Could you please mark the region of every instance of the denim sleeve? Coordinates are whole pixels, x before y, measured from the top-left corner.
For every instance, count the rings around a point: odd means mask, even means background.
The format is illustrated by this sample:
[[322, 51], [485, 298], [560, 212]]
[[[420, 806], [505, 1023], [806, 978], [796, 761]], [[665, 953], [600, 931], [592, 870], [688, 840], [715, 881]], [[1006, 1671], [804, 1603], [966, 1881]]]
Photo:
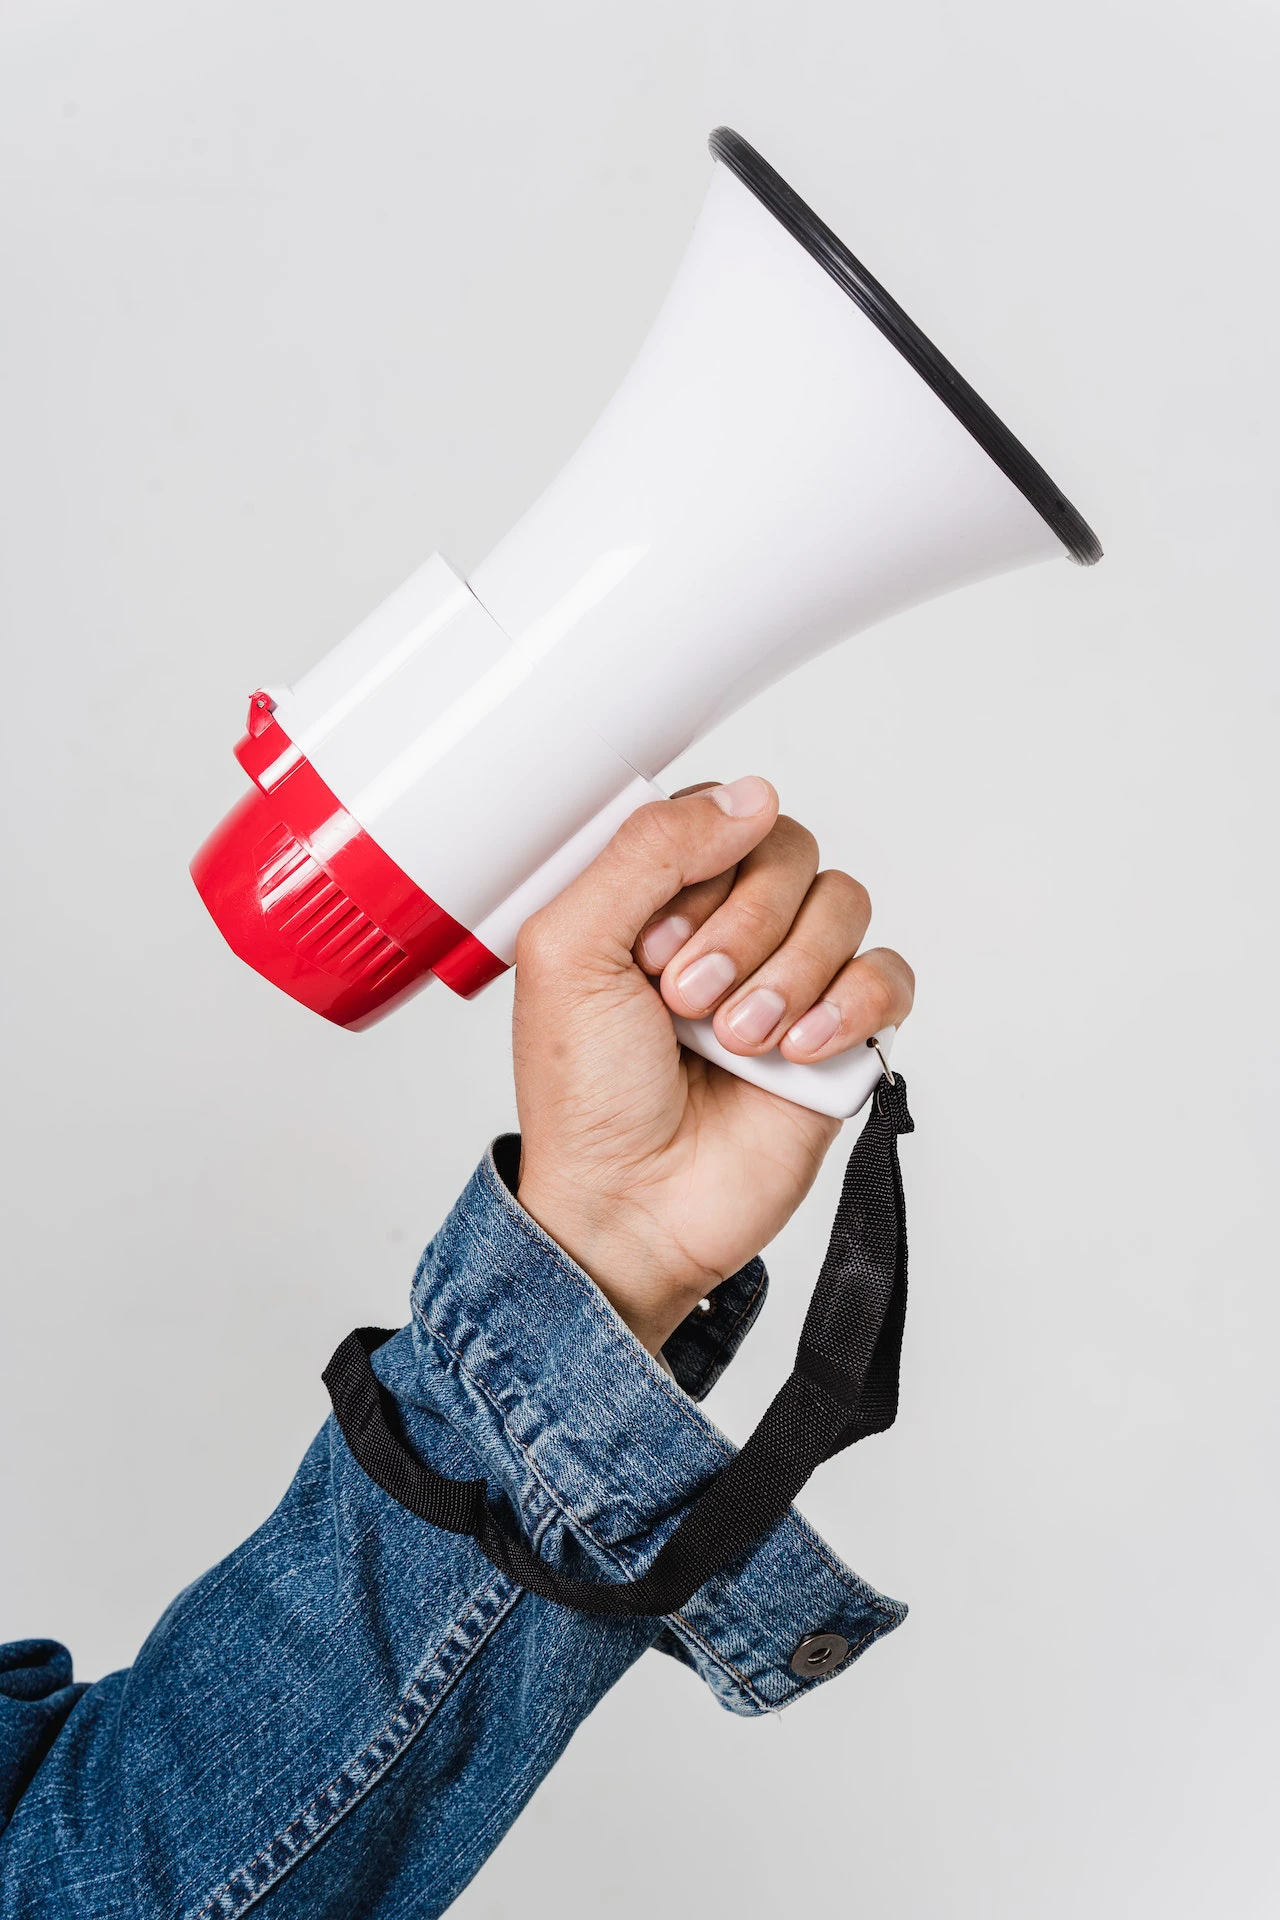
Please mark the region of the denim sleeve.
[[[129, 1670], [77, 1687], [63, 1649], [38, 1641], [0, 1650], [0, 1915], [6, 1920], [232, 1920], [257, 1903], [274, 1920], [386, 1920], [411, 1910], [425, 1920], [447, 1908], [493, 1849], [593, 1705], [649, 1646], [675, 1652], [731, 1711], [758, 1716], [840, 1676], [906, 1612], [847, 1569], [794, 1511], [751, 1553], [665, 1622], [579, 1616], [510, 1585], [468, 1539], [434, 1530], [394, 1503], [362, 1474], [330, 1419], [313, 1443], [279, 1508], [247, 1542], [173, 1601]], [[374, 1356], [414, 1451], [450, 1478], [482, 1478], [545, 1560], [582, 1578], [628, 1579], [645, 1569], [696, 1493], [733, 1452], [692, 1398], [714, 1378], [757, 1309], [764, 1281], [758, 1262], [734, 1278], [668, 1348], [674, 1379], [642, 1349], [585, 1274], [522, 1211], [508, 1183], [515, 1147], [508, 1138], [488, 1154], [419, 1265], [409, 1324]], [[797, 1679], [789, 1664], [798, 1640], [819, 1629], [842, 1635], [850, 1655], [827, 1679]]]

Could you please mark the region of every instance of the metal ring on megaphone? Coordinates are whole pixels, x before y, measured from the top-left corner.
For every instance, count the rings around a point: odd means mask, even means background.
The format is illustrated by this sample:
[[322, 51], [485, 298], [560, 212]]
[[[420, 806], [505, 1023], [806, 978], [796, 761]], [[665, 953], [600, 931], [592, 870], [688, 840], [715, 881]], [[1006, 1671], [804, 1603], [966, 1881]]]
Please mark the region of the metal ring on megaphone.
[[895, 1077], [881, 1048], [877, 1037], [873, 1035], [866, 1042], [867, 1047], [875, 1050], [879, 1058], [883, 1075], [891, 1087], [897, 1084]]

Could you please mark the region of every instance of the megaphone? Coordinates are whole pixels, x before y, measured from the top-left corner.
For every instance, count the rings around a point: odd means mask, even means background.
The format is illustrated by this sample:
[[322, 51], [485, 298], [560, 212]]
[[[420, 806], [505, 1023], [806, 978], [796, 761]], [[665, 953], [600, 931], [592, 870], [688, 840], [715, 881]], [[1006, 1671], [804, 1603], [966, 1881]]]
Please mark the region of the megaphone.
[[[717, 722], [817, 652], [901, 609], [969, 581], [1063, 553], [1086, 566], [1101, 557], [1099, 541], [1041, 467], [834, 234], [745, 140], [724, 127], [712, 133], [713, 179], [681, 266], [645, 344], [610, 404], [559, 476], [465, 582], [437, 554], [294, 685], [257, 690], [236, 755], [253, 784], [198, 852], [191, 869], [201, 896], [232, 950], [296, 1000], [345, 1028], [369, 1027], [434, 978], [470, 997], [508, 968], [521, 924], [583, 870], [633, 809], [660, 794], [654, 777]], [[705, 1020], [675, 1023], [681, 1042], [740, 1076], [829, 1114], [856, 1112], [882, 1069], [862, 1048], [815, 1066], [729, 1054]]]

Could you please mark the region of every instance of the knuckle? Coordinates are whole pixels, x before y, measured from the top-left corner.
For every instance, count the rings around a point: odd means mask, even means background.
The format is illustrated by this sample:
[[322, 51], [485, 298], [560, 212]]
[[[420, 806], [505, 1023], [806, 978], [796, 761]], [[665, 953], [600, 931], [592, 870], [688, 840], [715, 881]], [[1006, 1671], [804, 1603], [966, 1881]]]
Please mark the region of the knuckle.
[[787, 852], [802, 859], [816, 869], [819, 855], [818, 843], [813, 832], [791, 816], [779, 815], [774, 827], [773, 832]]
[[619, 829], [618, 842], [627, 853], [651, 864], [669, 865], [679, 860], [680, 834], [668, 802], [650, 802], [633, 812]]
[[897, 974], [898, 990], [908, 1012], [913, 1004], [915, 995], [916, 977], [913, 969], [903, 956], [891, 949], [884, 949], [885, 958]]
[[819, 874], [815, 883], [825, 899], [851, 920], [861, 920], [864, 924], [869, 921], [871, 913], [870, 895], [863, 884], [842, 870], [830, 869]]
[[747, 895], [731, 900], [732, 922], [730, 937], [752, 951], [771, 952], [779, 945], [786, 933], [790, 923], [778, 910], [762, 898]]
[[552, 956], [557, 942], [556, 920], [551, 907], [545, 907], [529, 917], [520, 928], [516, 940], [516, 964], [519, 974], [527, 979], [544, 967]]
[[896, 997], [890, 982], [882, 975], [876, 974], [868, 984], [867, 1007], [875, 1030], [888, 1023], [890, 1015], [895, 1009]]
[[868, 967], [856, 962], [860, 974], [859, 993], [864, 1019], [870, 1021], [872, 1031], [903, 1017], [910, 1011], [914, 994], [914, 976], [909, 966], [897, 953], [887, 949], [877, 949]]

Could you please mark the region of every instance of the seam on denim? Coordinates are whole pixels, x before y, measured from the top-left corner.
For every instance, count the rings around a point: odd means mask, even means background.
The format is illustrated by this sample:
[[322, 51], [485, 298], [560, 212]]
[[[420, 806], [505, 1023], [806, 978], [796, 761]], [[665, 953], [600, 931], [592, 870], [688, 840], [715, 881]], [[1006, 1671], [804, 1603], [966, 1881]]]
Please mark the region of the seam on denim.
[[833, 1552], [821, 1537], [797, 1510], [793, 1509], [788, 1518], [788, 1523], [804, 1543], [840, 1582], [855, 1593], [860, 1602], [882, 1615], [896, 1627], [906, 1616], [905, 1606], [880, 1593], [866, 1582], [852, 1569], [846, 1567], [834, 1557]]
[[852, 1645], [838, 1668], [804, 1686], [789, 1685], [776, 1700], [769, 1700], [756, 1692], [749, 1682], [745, 1681], [738, 1671], [711, 1647], [682, 1614], [670, 1618], [705, 1651], [710, 1659], [727, 1668], [742, 1682], [742, 1690], [749, 1693], [765, 1713], [779, 1712], [819, 1685], [827, 1684], [846, 1670], [868, 1644], [892, 1630], [899, 1623], [896, 1619], [876, 1624], [870, 1628]]
[[[274, 1887], [303, 1858], [376, 1786], [427, 1724], [484, 1644], [523, 1596], [523, 1589], [499, 1574], [474, 1594], [420, 1666], [386, 1722], [251, 1860], [234, 1869], [224, 1882], [186, 1911], [191, 1920], [235, 1920]], [[465, 1628], [466, 1621], [492, 1599], [495, 1611], [472, 1640], [460, 1648], [457, 1662], [433, 1692], [422, 1697], [424, 1679], [433, 1664], [438, 1663], [451, 1638]], [[344, 1788], [354, 1789], [318, 1824], [295, 1839], [294, 1832], [321, 1804]], [[239, 1891], [235, 1885], [267, 1862], [273, 1862], [266, 1878]], [[356, 1785], [351, 1774], [370, 1756], [377, 1756], [371, 1771]], [[412, 1704], [420, 1711], [397, 1739], [396, 1725]], [[287, 1855], [276, 1865], [271, 1857], [283, 1846]], [[389, 1752], [378, 1751], [391, 1741]]]
[[[792, 1687], [777, 1701], [770, 1702], [754, 1691], [754, 1686], [726, 1656], [718, 1653], [683, 1613], [667, 1617], [682, 1629], [704, 1649], [710, 1658], [726, 1668], [759, 1703], [765, 1711], [776, 1711], [804, 1693], [812, 1690], [812, 1686]], [[821, 1678], [820, 1684], [834, 1678], [873, 1640], [896, 1629], [905, 1617], [905, 1610], [891, 1612], [877, 1608], [885, 1617], [870, 1627], [850, 1648], [839, 1668]]]
[[730, 1678], [732, 1683], [763, 1712], [771, 1711], [771, 1704], [756, 1688], [754, 1684], [730, 1659], [711, 1644], [688, 1620], [684, 1614], [678, 1613], [668, 1617], [672, 1623], [697, 1644], [706, 1658], [719, 1668]]
[[[648, 1376], [683, 1419], [695, 1426], [729, 1460], [738, 1452], [726, 1436], [721, 1435], [688, 1395], [660, 1370], [586, 1275], [517, 1203], [498, 1175], [490, 1147], [478, 1170], [516, 1226], [527, 1236], [546, 1249], [605, 1330], [616, 1339], [620, 1328], [649, 1366]], [[852, 1569], [841, 1566], [807, 1523], [796, 1525], [801, 1518], [793, 1507], [780, 1521], [819, 1557], [837, 1579], [862, 1602], [896, 1622], [900, 1615]], [[468, 1369], [447, 1338], [428, 1322], [415, 1290], [412, 1306], [427, 1333], [449, 1351], [462, 1371], [494, 1409], [511, 1445], [520, 1453], [530, 1471], [571, 1521], [594, 1541], [589, 1529], [548, 1485], [533, 1466], [522, 1443], [516, 1439], [495, 1396], [480, 1377]], [[496, 1250], [464, 1214], [459, 1221], [469, 1238], [492, 1261]], [[528, 1396], [522, 1382], [522, 1395]]]
[[[476, 1829], [468, 1831], [462, 1848], [456, 1843], [445, 1862], [451, 1874], [456, 1872], [460, 1858], [465, 1868], [465, 1879], [455, 1883], [441, 1912], [451, 1907], [510, 1828], [511, 1822], [506, 1816], [514, 1803], [518, 1812], [522, 1805], [527, 1805], [532, 1792], [550, 1769], [543, 1763], [549, 1749], [555, 1746], [556, 1720], [550, 1717], [538, 1742], [523, 1752], [518, 1772], [509, 1777], [498, 1798], [485, 1804]], [[567, 1741], [558, 1742], [561, 1753]]]

